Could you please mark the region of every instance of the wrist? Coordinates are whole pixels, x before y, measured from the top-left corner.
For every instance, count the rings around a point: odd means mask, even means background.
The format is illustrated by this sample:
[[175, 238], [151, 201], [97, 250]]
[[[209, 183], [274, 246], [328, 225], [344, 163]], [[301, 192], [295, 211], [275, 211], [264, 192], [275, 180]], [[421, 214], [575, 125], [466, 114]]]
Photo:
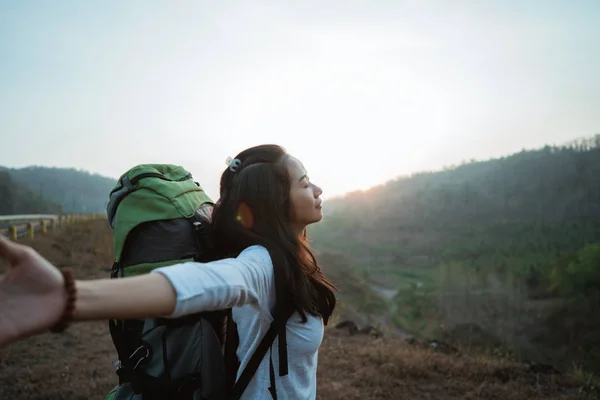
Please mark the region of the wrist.
[[56, 324], [50, 329], [51, 332], [56, 333], [61, 333], [69, 326], [73, 318], [73, 311], [74, 311], [77, 293], [73, 271], [69, 268], [60, 269], [63, 280], [63, 288], [66, 299], [65, 305], [63, 309], [60, 317]]

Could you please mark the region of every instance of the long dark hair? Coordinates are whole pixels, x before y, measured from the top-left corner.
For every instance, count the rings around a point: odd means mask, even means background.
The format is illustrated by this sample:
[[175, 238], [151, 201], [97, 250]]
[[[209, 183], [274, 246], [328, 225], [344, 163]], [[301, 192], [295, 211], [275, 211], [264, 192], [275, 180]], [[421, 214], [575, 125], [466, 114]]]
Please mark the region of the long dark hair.
[[[269, 252], [273, 263], [276, 295], [276, 313], [284, 313], [292, 309], [297, 310], [306, 322], [306, 313], [316, 316], [321, 316], [326, 324], [336, 305], [335, 287], [323, 274], [309, 245], [305, 235], [299, 236], [292, 228], [291, 219], [290, 178], [285, 161], [288, 156], [284, 148], [276, 145], [261, 145], [241, 151], [235, 158], [241, 161], [235, 172], [226, 167], [220, 179], [220, 196], [214, 207], [212, 221], [217, 255], [221, 257], [235, 257], [243, 250], [252, 245], [263, 245]], [[246, 204], [252, 212], [254, 219], [253, 225], [250, 229], [246, 228], [236, 219], [239, 207], [242, 202]]]

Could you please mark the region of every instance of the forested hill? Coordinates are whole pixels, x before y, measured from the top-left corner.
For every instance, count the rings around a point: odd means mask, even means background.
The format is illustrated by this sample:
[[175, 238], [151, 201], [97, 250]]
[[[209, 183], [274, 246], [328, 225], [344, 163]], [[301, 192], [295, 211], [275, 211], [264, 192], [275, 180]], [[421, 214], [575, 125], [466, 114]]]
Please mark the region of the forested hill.
[[561, 254], [577, 251], [589, 243], [600, 242], [600, 135], [559, 147], [548, 146], [486, 161], [472, 162], [437, 172], [421, 173], [398, 179], [367, 191], [354, 193], [325, 202], [326, 215], [323, 223], [310, 228], [316, 248], [343, 251], [349, 259], [365, 267], [379, 265], [395, 266], [418, 263], [438, 264], [443, 261], [456, 260], [510, 268], [531, 274]]
[[54, 213], [57, 212], [57, 205], [62, 205], [64, 213], [104, 213], [109, 193], [117, 180], [72, 168], [54, 168], [33, 166], [19, 169], [11, 169], [0, 166], [0, 173], [4, 182], [12, 182], [15, 191], [23, 191], [19, 187], [27, 190], [29, 194], [27, 198], [35, 199], [35, 204], [22, 200], [16, 201], [17, 197], [13, 197], [8, 202], [3, 196], [1, 201], [7, 210], [15, 209], [25, 209], [29, 212], [40, 212], [51, 209]]
[[24, 187], [16, 183], [8, 172], [0, 170], [0, 215], [21, 214], [46, 213], [55, 213], [59, 210], [57, 205], [45, 202], [33, 193]]

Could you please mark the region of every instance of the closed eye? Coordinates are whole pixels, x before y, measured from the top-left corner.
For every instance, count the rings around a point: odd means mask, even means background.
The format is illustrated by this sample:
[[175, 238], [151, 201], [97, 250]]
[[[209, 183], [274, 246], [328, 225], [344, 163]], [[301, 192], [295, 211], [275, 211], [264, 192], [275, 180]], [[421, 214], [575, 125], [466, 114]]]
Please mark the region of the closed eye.
[[308, 176], [308, 175], [304, 174], [299, 180], [300, 183], [302, 183], [304, 188], [307, 188], [310, 184], [310, 180]]

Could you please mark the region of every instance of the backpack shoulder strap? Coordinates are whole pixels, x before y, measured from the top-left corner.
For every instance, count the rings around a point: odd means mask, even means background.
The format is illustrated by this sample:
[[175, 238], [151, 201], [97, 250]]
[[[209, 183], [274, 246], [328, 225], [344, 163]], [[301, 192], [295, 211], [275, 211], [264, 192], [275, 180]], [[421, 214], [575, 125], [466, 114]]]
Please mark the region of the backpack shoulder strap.
[[[267, 332], [263, 338], [238, 379], [235, 383], [228, 398], [230, 400], [239, 400], [269, 349], [278, 333], [280, 334], [279, 348], [280, 376], [287, 375], [288, 370], [286, 330], [286, 325], [287, 321], [291, 316], [295, 310], [292, 309], [287, 315], [285, 319], [275, 318], [272, 322]], [[273, 376], [270, 378], [273, 380]]]

